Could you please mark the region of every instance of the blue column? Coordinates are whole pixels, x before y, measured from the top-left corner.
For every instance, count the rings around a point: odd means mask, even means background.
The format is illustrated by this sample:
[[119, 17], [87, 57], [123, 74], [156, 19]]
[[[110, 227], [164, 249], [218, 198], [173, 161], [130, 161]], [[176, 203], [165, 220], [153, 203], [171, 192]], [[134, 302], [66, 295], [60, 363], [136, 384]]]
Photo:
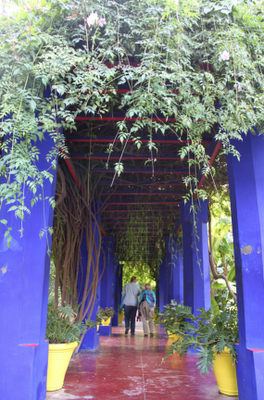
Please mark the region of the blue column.
[[184, 301], [183, 292], [184, 294], [183, 287], [183, 262], [182, 245], [177, 238], [166, 238], [167, 257], [168, 273], [168, 300], [169, 304], [172, 299], [180, 303]]
[[115, 270], [114, 247], [114, 238], [104, 237], [102, 240], [102, 247], [105, 253], [106, 261], [105, 270], [101, 282], [101, 288], [100, 305], [102, 308], [109, 307], [114, 307], [114, 300], [115, 278]]
[[123, 269], [122, 264], [119, 264], [119, 260], [115, 256], [115, 277], [114, 296], [114, 304], [115, 314], [112, 320], [112, 326], [118, 326], [118, 321], [119, 307], [121, 304], [122, 283], [122, 279]]
[[[40, 240], [40, 231], [44, 228], [53, 227], [53, 210], [48, 201], [43, 199], [43, 193], [45, 198], [55, 196], [56, 176], [56, 170], [49, 169], [54, 176], [53, 184], [45, 181], [43, 189], [38, 192], [42, 199], [33, 206], [30, 216], [25, 216], [23, 236], [20, 236], [21, 221], [11, 212], [7, 212], [7, 206], [2, 206], [0, 218], [8, 221], [7, 226], [12, 228], [11, 233], [12, 237], [9, 248], [7, 244], [4, 225], [0, 223], [0, 339], [0, 352], [1, 356], [0, 369], [0, 389], [1, 399], [10, 400], [46, 400], [46, 379], [48, 355], [48, 343], [45, 338], [49, 281], [51, 238], [47, 231]], [[54, 145], [53, 141], [46, 133], [45, 138], [41, 143], [41, 152], [38, 167], [41, 170], [47, 169], [51, 166], [44, 158]], [[30, 208], [31, 194], [26, 192], [26, 205]]]
[[[105, 254], [105, 268], [104, 273], [102, 277], [101, 283], [100, 302], [100, 307], [105, 308], [115, 307], [114, 297], [115, 287], [115, 273], [116, 275], [114, 252], [114, 238], [104, 237], [102, 240], [102, 248]], [[111, 328], [105, 327], [100, 328], [98, 333], [105, 335], [111, 335]], [[112, 325], [112, 319], [111, 322]]]
[[[79, 303], [83, 302], [84, 288], [87, 271], [87, 266], [88, 254], [86, 240], [86, 234], [84, 229], [83, 239], [81, 245], [81, 257], [82, 259], [79, 266], [80, 271], [78, 277], [78, 297]], [[95, 326], [94, 328], [88, 329], [81, 344], [79, 351], [84, 350], [95, 350], [99, 345], [99, 335], [97, 332], [97, 327]], [[96, 320], [96, 316], [99, 305], [100, 285], [98, 285], [97, 288], [95, 301], [90, 319], [94, 321]], [[98, 249], [99, 241], [99, 232], [96, 223], [92, 221], [92, 229], [94, 233], [95, 242]], [[93, 279], [93, 269], [91, 268], [90, 272], [89, 281], [89, 287]], [[100, 224], [100, 211], [96, 215], [98, 224]], [[85, 299], [85, 305], [87, 305], [89, 301], [89, 298]], [[99, 268], [98, 280], [100, 276], [100, 266]], [[95, 258], [94, 250], [93, 252], [93, 257]], [[89, 313], [89, 309], [87, 313]]]
[[169, 302], [168, 283], [168, 269], [167, 260], [166, 256], [164, 256], [160, 264], [159, 271], [159, 310], [160, 312], [164, 311], [164, 305], [168, 304]]
[[190, 210], [190, 203], [189, 201], [185, 204], [181, 201], [181, 220], [183, 235], [183, 251], [184, 273], [184, 304], [191, 307], [194, 314], [198, 315], [197, 309], [202, 307], [207, 310], [211, 307], [210, 292], [210, 282], [209, 259], [208, 241], [207, 232], [208, 212], [207, 208], [208, 204], [208, 200], [205, 201], [195, 202], [196, 208], [195, 217]]
[[160, 304], [159, 298], [160, 300], [159, 289], [160, 291], [159, 286], [159, 270], [157, 267], [156, 272], [156, 279], [155, 277], [156, 285], [156, 302], [158, 308], [159, 306], [159, 302]]
[[240, 152], [241, 158], [240, 162], [231, 155], [227, 157], [227, 162], [233, 227], [236, 272], [238, 311], [239, 331], [239, 344], [237, 348], [238, 355], [237, 372], [239, 395], [240, 400], [264, 400], [264, 338], [263, 334], [264, 326], [264, 240], [264, 146], [263, 135], [255, 135], [249, 134], [243, 137], [243, 141], [235, 143], [236, 149]]

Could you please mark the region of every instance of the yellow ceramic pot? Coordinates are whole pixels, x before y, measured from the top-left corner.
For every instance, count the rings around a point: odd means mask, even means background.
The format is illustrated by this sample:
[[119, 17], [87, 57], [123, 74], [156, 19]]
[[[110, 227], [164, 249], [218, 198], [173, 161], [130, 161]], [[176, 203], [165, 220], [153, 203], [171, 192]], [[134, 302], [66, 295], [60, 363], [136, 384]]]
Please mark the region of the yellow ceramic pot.
[[63, 385], [66, 372], [71, 358], [74, 350], [78, 344], [77, 342], [66, 344], [49, 344], [48, 366], [47, 377], [47, 391], [53, 391], [61, 389]]
[[124, 317], [124, 313], [120, 313], [118, 316], [118, 322], [120, 325], [123, 321]]
[[217, 360], [214, 360], [214, 364], [213, 368], [217, 382], [220, 393], [231, 396], [238, 396], [237, 378], [236, 373], [236, 367], [232, 360], [232, 357], [230, 353], [228, 348], [225, 348], [221, 354], [215, 354]]
[[167, 331], [169, 340], [172, 340], [173, 342], [177, 341], [180, 337], [179, 335], [173, 334], [169, 331]]
[[106, 325], [106, 326], [110, 325], [111, 319], [111, 317], [110, 317], [106, 320], [102, 320], [102, 325]]

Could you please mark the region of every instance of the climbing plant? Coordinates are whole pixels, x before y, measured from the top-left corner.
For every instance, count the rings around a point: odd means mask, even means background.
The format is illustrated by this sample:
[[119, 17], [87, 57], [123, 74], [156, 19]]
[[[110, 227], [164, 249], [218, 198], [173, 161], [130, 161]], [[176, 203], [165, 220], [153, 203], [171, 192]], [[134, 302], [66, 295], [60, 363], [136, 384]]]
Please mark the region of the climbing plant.
[[136, 276], [137, 280], [137, 285], [138, 283], [142, 291], [143, 290], [145, 289], [145, 285], [146, 283], [150, 283], [152, 285], [152, 289], [156, 290], [155, 289], [156, 285], [156, 277], [155, 275], [157, 267], [156, 265], [147, 264], [146, 262], [135, 261], [135, 262], [128, 261], [124, 261], [123, 263], [122, 261], [123, 269], [123, 286], [126, 284], [130, 282], [132, 276]]
[[[25, 192], [30, 190], [38, 201], [38, 190], [46, 179], [53, 180], [49, 170], [39, 171], [37, 161], [45, 131], [54, 138], [54, 148], [47, 156], [53, 168], [59, 154], [68, 152], [59, 128], [76, 129], [75, 116], [81, 113], [103, 114], [114, 106], [125, 111], [126, 117], [139, 117], [129, 125], [125, 119], [118, 123], [117, 136], [122, 139], [125, 147], [128, 137], [135, 138], [135, 151], [140, 145], [140, 130], [148, 129], [150, 158], [155, 175], [154, 158], [157, 147], [152, 140], [152, 134], [158, 131], [164, 134], [171, 132], [180, 138], [185, 134], [190, 140], [181, 150], [182, 157], [194, 154], [193, 158], [189, 157], [189, 165], [209, 172], [208, 160], [201, 142], [202, 134], [214, 131], [216, 139], [222, 140], [224, 152], [232, 152], [239, 157], [232, 139], [241, 140], [248, 131], [254, 131], [253, 126], [262, 134], [263, 112], [263, 25], [262, 15], [263, 2], [225, 1], [213, 2], [204, 0], [179, 2], [163, 1], [110, 1], [106, 2], [78, 1], [72, 2], [59, 0], [54, 2], [30, 3], [26, 7], [23, 2], [15, 15], [4, 15], [1, 20], [0, 74], [1, 120], [2, 155], [0, 169], [2, 178], [1, 191], [1, 204], [6, 203], [16, 216], [23, 219], [25, 213], [30, 213], [30, 206], [25, 204]], [[122, 95], [121, 100], [116, 102], [116, 86], [126, 84], [133, 90]], [[176, 123], [167, 124], [163, 121], [153, 121], [150, 117], [162, 115], [175, 117]], [[195, 192], [198, 177], [190, 175], [185, 178], [185, 184]], [[124, 170], [121, 153], [115, 167], [117, 176]], [[131, 64], [131, 59], [137, 60], [138, 64]], [[113, 68], [109, 68], [106, 62], [112, 63]], [[50, 92], [43, 92], [49, 86]]]

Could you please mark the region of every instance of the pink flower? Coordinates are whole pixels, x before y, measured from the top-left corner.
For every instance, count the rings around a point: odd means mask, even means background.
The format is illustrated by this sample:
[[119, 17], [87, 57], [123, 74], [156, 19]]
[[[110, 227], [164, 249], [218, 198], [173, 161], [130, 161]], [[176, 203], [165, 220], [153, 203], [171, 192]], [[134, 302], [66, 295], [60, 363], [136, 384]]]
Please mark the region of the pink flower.
[[99, 22], [99, 25], [102, 26], [106, 24], [106, 22], [105, 18], [101, 18]]
[[225, 50], [220, 54], [220, 55], [223, 61], [229, 60], [230, 56], [229, 52]]
[[89, 27], [93, 25], [94, 23], [98, 21], [98, 15], [96, 11], [95, 13], [91, 13], [89, 16], [88, 18], [87, 16], [87, 23]]
[[25, 28], [27, 30], [29, 30], [29, 26], [26, 25]]
[[240, 85], [238, 85], [238, 91], [241, 91], [242, 90], [242, 86]]
[[160, 248], [160, 244], [157, 244], [157, 248]]

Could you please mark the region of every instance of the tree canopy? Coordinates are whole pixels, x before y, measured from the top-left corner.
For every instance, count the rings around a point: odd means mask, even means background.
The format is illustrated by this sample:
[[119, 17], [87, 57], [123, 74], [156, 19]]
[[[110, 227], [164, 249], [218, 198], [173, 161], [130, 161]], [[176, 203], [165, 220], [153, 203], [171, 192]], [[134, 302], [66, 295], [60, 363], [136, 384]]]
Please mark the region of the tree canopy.
[[[124, 120], [118, 124], [118, 134], [124, 141], [129, 135], [135, 139], [135, 149], [140, 146], [140, 131], [144, 125], [150, 132], [149, 149], [151, 155], [155, 150], [155, 144], [151, 140], [151, 132], [159, 131], [165, 134], [168, 129], [179, 137], [186, 133], [192, 141], [181, 149], [181, 156], [192, 153], [196, 158], [188, 160], [191, 166], [208, 168], [208, 160], [200, 143], [202, 134], [214, 131], [216, 137], [222, 141], [224, 151], [236, 152], [230, 139], [243, 139], [243, 134], [256, 128], [262, 134], [263, 112], [263, 2], [225, 1], [212, 2], [203, 0], [191, 1], [109, 1], [105, 2], [56, 0], [51, 2], [33, 3], [27, 7], [23, 4], [15, 15], [2, 17], [0, 31], [1, 42], [0, 47], [0, 102], [2, 150], [0, 169], [2, 178], [0, 200], [9, 204], [18, 217], [23, 218], [25, 212], [31, 212], [24, 204], [25, 187], [34, 194], [45, 179], [53, 179], [48, 171], [39, 171], [36, 164], [45, 132], [49, 132], [54, 139], [54, 150], [47, 156], [53, 166], [57, 155], [67, 151], [63, 137], [59, 132], [60, 127], [75, 130], [75, 116], [81, 113], [103, 114], [115, 106], [117, 85], [128, 84], [134, 90], [124, 94], [119, 105], [127, 116], [144, 117], [141, 121], [137, 120], [128, 128]], [[169, 126], [162, 122], [153, 122], [149, 116], [162, 114], [166, 116], [175, 116], [177, 121]], [[115, 167], [117, 175], [123, 171], [122, 159]], [[51, 92], [43, 94], [48, 86]], [[139, 62], [135, 67], [131, 60]], [[113, 69], [106, 64], [111, 62]]]

